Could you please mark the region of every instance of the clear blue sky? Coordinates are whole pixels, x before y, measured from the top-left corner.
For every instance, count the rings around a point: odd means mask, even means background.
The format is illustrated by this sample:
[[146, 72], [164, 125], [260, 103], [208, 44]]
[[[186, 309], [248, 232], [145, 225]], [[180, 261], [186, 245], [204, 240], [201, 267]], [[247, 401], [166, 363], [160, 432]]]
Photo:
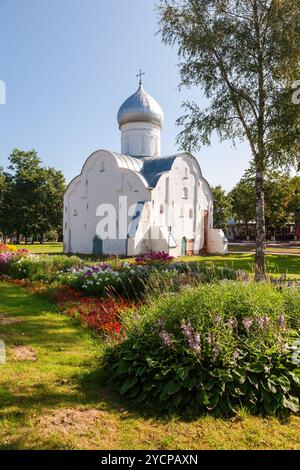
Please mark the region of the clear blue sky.
[[[155, 35], [158, 28], [154, 0], [0, 0], [0, 80], [5, 81], [7, 89], [7, 105], [0, 105], [0, 166], [7, 166], [7, 157], [13, 148], [18, 147], [25, 150], [36, 148], [45, 165], [62, 169], [68, 181], [79, 173], [86, 158], [94, 151], [101, 148], [120, 150], [120, 136], [116, 118], [119, 105], [137, 89], [136, 73], [141, 66], [146, 73], [144, 83], [145, 89], [159, 101], [165, 113], [165, 124], [162, 136], [162, 150], [165, 155], [176, 151], [175, 139], [178, 131], [174, 121], [181, 115], [181, 102], [187, 98], [205, 103], [199, 90], [178, 90], [179, 76], [176, 66], [177, 60], [176, 51], [162, 44], [159, 36]], [[248, 147], [244, 144], [233, 149], [230, 142], [220, 144], [216, 138], [210, 148], [203, 148], [197, 154], [204, 175], [212, 185], [220, 184], [229, 190], [239, 179], [248, 165], [250, 154]]]

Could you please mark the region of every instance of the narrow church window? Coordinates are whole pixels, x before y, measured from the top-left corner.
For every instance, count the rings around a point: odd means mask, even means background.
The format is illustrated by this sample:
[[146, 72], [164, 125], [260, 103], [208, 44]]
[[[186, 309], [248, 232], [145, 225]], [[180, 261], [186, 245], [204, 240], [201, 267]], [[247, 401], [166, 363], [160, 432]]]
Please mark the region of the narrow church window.
[[75, 208], [73, 215], [75, 217], [78, 215], [77, 211]]
[[86, 178], [86, 187], [88, 184], [88, 180]]
[[105, 170], [104, 162], [101, 162], [100, 167], [100, 172], [104, 172]]
[[65, 231], [67, 228], [67, 223], [65, 223]]
[[184, 216], [183, 208], [181, 208], [180, 211], [180, 218], [183, 218]]
[[154, 207], [154, 200], [152, 200], [152, 207]]
[[65, 211], [67, 214], [68, 211], [67, 206], [65, 206]]
[[163, 214], [164, 212], [164, 207], [161, 203], [160, 208], [160, 214]]
[[188, 199], [188, 188], [184, 187], [183, 190], [183, 199]]
[[185, 168], [185, 177], [183, 178], [187, 179], [188, 177], [188, 168]]
[[189, 218], [192, 219], [193, 217], [193, 211], [191, 208], [189, 211]]
[[87, 202], [87, 211], [89, 208], [89, 204]]
[[87, 226], [85, 223], [85, 228], [86, 230]]

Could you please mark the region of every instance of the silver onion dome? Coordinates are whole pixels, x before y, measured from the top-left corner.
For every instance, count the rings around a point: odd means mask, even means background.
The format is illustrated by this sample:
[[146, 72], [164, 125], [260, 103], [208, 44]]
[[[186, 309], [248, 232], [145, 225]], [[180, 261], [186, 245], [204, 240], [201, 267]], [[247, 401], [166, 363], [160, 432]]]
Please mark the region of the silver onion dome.
[[125, 101], [121, 106], [118, 113], [118, 121], [120, 129], [121, 126], [128, 123], [139, 122], [147, 122], [162, 127], [164, 117], [163, 112], [160, 106], [156, 100], [146, 92], [141, 83], [138, 90]]

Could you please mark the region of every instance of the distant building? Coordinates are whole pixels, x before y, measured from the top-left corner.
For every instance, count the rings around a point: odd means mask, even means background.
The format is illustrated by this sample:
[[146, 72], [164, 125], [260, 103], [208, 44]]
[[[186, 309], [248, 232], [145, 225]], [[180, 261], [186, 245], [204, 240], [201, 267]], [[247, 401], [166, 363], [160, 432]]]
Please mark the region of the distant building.
[[[255, 241], [256, 237], [256, 226], [255, 221], [247, 224], [231, 221], [225, 231], [226, 236], [229, 242], [240, 241]], [[300, 225], [296, 225], [291, 223], [275, 229], [275, 231], [267, 228], [267, 240], [274, 241], [291, 241], [300, 240]]]
[[222, 254], [227, 251], [227, 240], [222, 230], [213, 228], [213, 201], [210, 186], [203, 176], [197, 159], [187, 153], [165, 156], [161, 156], [161, 130], [163, 123], [163, 111], [157, 102], [144, 90], [141, 81], [138, 90], [123, 103], [118, 112], [118, 121], [121, 134], [121, 153], [108, 150], [97, 150], [84, 163], [81, 174], [70, 183], [64, 196], [64, 252], [111, 255], [134, 255], [151, 251], [165, 251], [174, 256], [198, 254], [202, 251]]

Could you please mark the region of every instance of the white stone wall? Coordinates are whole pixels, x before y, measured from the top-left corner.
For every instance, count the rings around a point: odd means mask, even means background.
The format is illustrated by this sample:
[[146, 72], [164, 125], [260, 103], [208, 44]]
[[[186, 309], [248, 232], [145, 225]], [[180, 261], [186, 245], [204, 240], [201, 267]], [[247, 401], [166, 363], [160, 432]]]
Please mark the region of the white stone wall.
[[210, 228], [208, 234], [208, 239], [207, 252], [213, 254], [218, 254], [223, 255], [227, 253], [228, 251], [228, 241], [222, 229], [214, 229]]
[[[129, 225], [127, 220], [120, 220], [119, 215], [125, 207], [121, 207], [125, 204], [124, 195], [127, 200], [128, 208], [139, 201], [145, 201], [150, 199], [150, 193], [140, 175], [126, 168], [120, 168], [112, 153], [107, 151], [97, 151], [89, 158], [83, 168], [82, 174], [71, 182], [65, 194], [64, 203], [64, 240], [66, 252], [81, 253], [93, 253], [93, 239], [96, 233], [96, 227], [102, 217], [96, 213], [100, 204], [111, 204], [107, 209], [108, 218], [111, 223], [115, 223], [116, 238], [103, 241], [103, 254], [126, 254], [126, 239], [119, 240], [118, 232], [122, 223]], [[114, 209], [116, 213], [116, 219], [114, 215]]]
[[[174, 162], [171, 171], [167, 172], [161, 176], [156, 186], [151, 192], [151, 196], [148, 227], [147, 226], [148, 234], [151, 227], [152, 238], [147, 245], [148, 249], [150, 248], [154, 251], [168, 251], [174, 256], [180, 256], [182, 249], [182, 240], [184, 237], [188, 240], [194, 240], [193, 252], [198, 253], [203, 248], [204, 242], [204, 220], [203, 215], [206, 210], [208, 213], [208, 227], [212, 222], [212, 209], [210, 188], [202, 176], [198, 163], [193, 157], [184, 154], [177, 157]], [[162, 231], [158, 230], [161, 227], [171, 227], [171, 234], [177, 246], [166, 249], [167, 240]], [[158, 234], [161, 236], [158, 240]]]
[[121, 153], [126, 155], [137, 156], [159, 156], [161, 153], [161, 128], [149, 123], [138, 122], [134, 123], [124, 124], [121, 128]]

